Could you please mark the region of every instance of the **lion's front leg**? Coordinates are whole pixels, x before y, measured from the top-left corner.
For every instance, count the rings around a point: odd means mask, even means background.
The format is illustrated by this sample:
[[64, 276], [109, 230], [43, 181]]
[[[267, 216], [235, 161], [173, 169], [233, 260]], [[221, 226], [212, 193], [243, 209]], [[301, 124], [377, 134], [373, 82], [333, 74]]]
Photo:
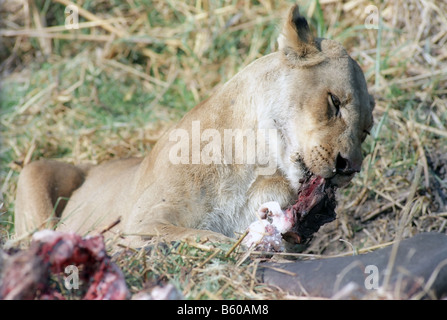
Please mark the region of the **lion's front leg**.
[[266, 251], [284, 251], [283, 240], [282, 242], [283, 235], [293, 227], [294, 223], [294, 216], [282, 210], [290, 205], [294, 198], [294, 194], [285, 178], [278, 174], [271, 176], [260, 176], [250, 188], [246, 206], [245, 205], [246, 214], [253, 216], [252, 222], [247, 229], [247, 235], [242, 243], [248, 247], [253, 247], [259, 250]]
[[[193, 210], [187, 210], [185, 206], [182, 206], [174, 201], [170, 201], [166, 199], [160, 203], [155, 203], [145, 202], [143, 197], [143, 200], [138, 201], [134, 207], [131, 214], [123, 222], [122, 234], [124, 237], [124, 243], [132, 247], [140, 247], [147, 243], [150, 239], [157, 239], [164, 242], [180, 241], [193, 242], [201, 241], [218, 242], [227, 242], [232, 240], [222, 234], [207, 230], [194, 229], [193, 222], [201, 218], [196, 215], [200, 214]], [[144, 202], [145, 206], [139, 204]]]
[[135, 248], [142, 247], [152, 240], [162, 241], [168, 243], [176, 241], [182, 241], [194, 243], [199, 241], [202, 242], [219, 243], [232, 241], [231, 239], [221, 234], [206, 230], [191, 229], [189, 228], [181, 227], [165, 222], [153, 222], [151, 225], [144, 228], [128, 229], [124, 230], [122, 243], [128, 246]]

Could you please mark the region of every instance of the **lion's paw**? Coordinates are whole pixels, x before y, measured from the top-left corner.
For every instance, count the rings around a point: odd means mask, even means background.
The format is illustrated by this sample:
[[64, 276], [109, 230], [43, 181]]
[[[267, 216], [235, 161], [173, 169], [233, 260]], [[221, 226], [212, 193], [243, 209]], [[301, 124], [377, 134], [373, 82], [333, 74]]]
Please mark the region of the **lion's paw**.
[[273, 201], [262, 204], [258, 211], [258, 215], [259, 219], [250, 224], [247, 230], [247, 234], [242, 243], [250, 248], [254, 248], [261, 251], [274, 251], [279, 252], [284, 250], [282, 239], [282, 234], [288, 232], [294, 226], [294, 218], [288, 213], [282, 210], [278, 202]]

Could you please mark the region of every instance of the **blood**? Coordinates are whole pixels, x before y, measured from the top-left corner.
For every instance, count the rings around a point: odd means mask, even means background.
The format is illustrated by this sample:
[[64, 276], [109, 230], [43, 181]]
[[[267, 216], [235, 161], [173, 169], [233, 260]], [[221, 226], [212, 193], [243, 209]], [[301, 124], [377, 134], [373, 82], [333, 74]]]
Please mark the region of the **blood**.
[[312, 238], [313, 234], [318, 231], [321, 226], [336, 219], [336, 214], [335, 210], [336, 206], [335, 192], [336, 188], [327, 180], [319, 176], [311, 175], [302, 180], [298, 193], [296, 203], [286, 209], [286, 213], [294, 216], [296, 221], [291, 231], [284, 234], [283, 237], [286, 241], [294, 243], [305, 243]]
[[126, 285], [123, 273], [111, 260], [106, 251], [103, 236], [101, 235], [83, 238], [75, 233], [64, 233], [46, 230], [35, 233], [29, 249], [25, 251], [20, 251], [12, 256], [3, 270], [3, 280], [0, 287], [0, 299], [65, 299], [62, 295], [51, 286], [50, 281], [51, 273], [57, 274], [63, 272], [66, 266], [71, 265], [82, 267], [83, 271], [79, 274], [79, 278], [90, 285], [83, 299], [88, 300], [122, 300], [129, 297], [129, 292]]

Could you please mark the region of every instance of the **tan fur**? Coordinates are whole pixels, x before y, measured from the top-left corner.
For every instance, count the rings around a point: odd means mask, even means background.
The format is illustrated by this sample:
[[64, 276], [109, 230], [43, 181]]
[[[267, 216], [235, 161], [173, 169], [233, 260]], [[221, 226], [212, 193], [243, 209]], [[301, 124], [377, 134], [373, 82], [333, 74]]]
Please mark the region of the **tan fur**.
[[[57, 225], [57, 230], [70, 230], [85, 234], [105, 227], [121, 216], [123, 221], [115, 228], [125, 235], [131, 245], [140, 245], [142, 240], [153, 235], [160, 235], [167, 240], [202, 237], [217, 239], [236, 236], [236, 232], [243, 232], [255, 218], [256, 211], [264, 202], [277, 201], [283, 209], [296, 201], [296, 193], [306, 169], [341, 186], [346, 185], [354, 175], [336, 173], [337, 159], [341, 157], [358, 169], [362, 161], [361, 144], [372, 124], [372, 101], [368, 93], [362, 71], [339, 44], [331, 40], [314, 39], [295, 6], [290, 12], [278, 41], [280, 50], [253, 62], [224, 85], [208, 99], [197, 106], [159, 140], [150, 154], [143, 159], [118, 160], [92, 167], [77, 167], [54, 161], [42, 160], [25, 167], [19, 179], [16, 207], [16, 231], [18, 235], [43, 227], [52, 214], [55, 202], [60, 196], [71, 197], [65, 207], [61, 203], [56, 211]], [[278, 145], [273, 149], [273, 141], [268, 138], [270, 155], [276, 165], [270, 174], [261, 174], [262, 165], [258, 163], [234, 163], [193, 164], [193, 121], [199, 121], [201, 134], [211, 128], [223, 136], [227, 129], [275, 129], [278, 134]], [[189, 164], [173, 164], [170, 158], [172, 150], [178, 145], [178, 141], [170, 139], [170, 133], [179, 131], [189, 133]], [[329, 93], [335, 94], [342, 101], [339, 117], [328, 100]], [[207, 140], [199, 142], [201, 149], [207, 145]]]

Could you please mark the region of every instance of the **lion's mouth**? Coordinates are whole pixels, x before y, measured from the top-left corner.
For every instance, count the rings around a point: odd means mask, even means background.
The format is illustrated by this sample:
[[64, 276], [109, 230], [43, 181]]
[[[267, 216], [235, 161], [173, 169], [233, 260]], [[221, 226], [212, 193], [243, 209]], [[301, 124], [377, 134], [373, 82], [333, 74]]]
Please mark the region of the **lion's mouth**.
[[295, 223], [291, 231], [287, 232], [283, 236], [286, 241], [294, 243], [306, 243], [319, 228], [323, 225], [334, 220], [336, 217], [335, 209], [337, 205], [335, 195], [336, 186], [332, 184], [329, 180], [311, 173], [301, 180], [301, 184], [297, 194], [298, 198], [295, 204], [286, 209], [286, 213], [294, 215]]

